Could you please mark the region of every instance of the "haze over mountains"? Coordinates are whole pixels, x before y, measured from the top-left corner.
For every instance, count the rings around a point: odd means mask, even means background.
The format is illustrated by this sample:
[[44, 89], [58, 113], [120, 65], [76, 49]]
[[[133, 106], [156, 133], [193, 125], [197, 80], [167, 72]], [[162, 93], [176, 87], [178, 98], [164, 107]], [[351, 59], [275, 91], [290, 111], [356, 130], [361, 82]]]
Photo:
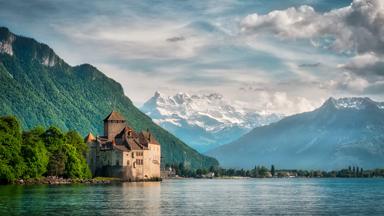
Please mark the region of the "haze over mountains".
[[262, 115], [252, 110], [248, 110], [238, 106], [233, 105], [225, 100], [222, 95], [216, 93], [202, 94], [196, 94], [190, 95], [186, 93], [179, 93], [172, 96], [166, 96], [157, 91], [153, 97], [148, 100], [140, 109], [145, 113], [152, 118], [154, 122], [171, 132], [188, 144], [202, 152], [233, 141], [245, 134], [255, 127], [269, 124], [282, 118], [282, 115], [274, 114], [266, 114]]
[[232, 143], [211, 150], [208, 154], [217, 158], [223, 167], [233, 167], [250, 168], [256, 165], [264, 165], [269, 166], [273, 163], [277, 168], [308, 169], [331, 169], [344, 168], [350, 165], [356, 165], [365, 168], [375, 168], [384, 166], [384, 103], [376, 102], [368, 98], [344, 98], [338, 99], [330, 98], [320, 107], [313, 111], [290, 116], [270, 125], [256, 128]]
[[170, 164], [177, 164], [182, 163], [193, 168], [209, 167], [213, 165], [218, 165], [216, 160], [198, 153], [174, 136], [152, 122], [150, 118], [137, 109], [132, 103], [130, 99], [124, 95], [121, 85], [117, 82], [109, 78], [92, 65], [84, 64], [73, 67], [69, 65], [63, 60], [49, 47], [30, 38], [15, 35], [6, 28], [0, 26], [0, 115], [15, 115], [21, 122], [23, 129], [27, 130], [38, 125], [47, 126], [55, 125], [65, 130], [72, 129], [79, 131], [83, 135], [89, 132], [96, 134], [102, 134], [103, 119], [113, 108], [121, 113], [135, 130], [144, 130], [149, 129], [156, 137], [162, 146], [163, 163]]

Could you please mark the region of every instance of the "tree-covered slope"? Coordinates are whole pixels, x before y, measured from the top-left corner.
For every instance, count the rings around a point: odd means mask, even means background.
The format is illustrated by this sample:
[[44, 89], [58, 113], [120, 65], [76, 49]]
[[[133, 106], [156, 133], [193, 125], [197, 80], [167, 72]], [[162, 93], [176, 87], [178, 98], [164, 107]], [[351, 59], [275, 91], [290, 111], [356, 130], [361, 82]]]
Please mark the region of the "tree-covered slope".
[[55, 54], [47, 45], [39, 43], [33, 39], [14, 35], [6, 28], [0, 28], [0, 115], [14, 115], [19, 118], [24, 129], [28, 129], [38, 125], [46, 126], [54, 125], [66, 130], [73, 129], [78, 131], [84, 135], [89, 132], [102, 134], [103, 120], [113, 108], [124, 115], [131, 126], [137, 130], [151, 130], [161, 144], [162, 148], [163, 163], [170, 164], [184, 163], [194, 168], [217, 165], [217, 160], [201, 155], [174, 136], [152, 122], [150, 118], [138, 110], [124, 93], [120, 84], [106, 76], [94, 67], [88, 64], [72, 67]]

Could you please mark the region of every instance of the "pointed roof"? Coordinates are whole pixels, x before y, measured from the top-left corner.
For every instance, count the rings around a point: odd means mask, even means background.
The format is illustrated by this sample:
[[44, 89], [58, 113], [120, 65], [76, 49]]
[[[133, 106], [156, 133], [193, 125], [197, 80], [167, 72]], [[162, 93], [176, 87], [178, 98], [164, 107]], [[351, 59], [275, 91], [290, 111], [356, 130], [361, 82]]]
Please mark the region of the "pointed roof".
[[123, 120], [125, 121], [124, 117], [119, 113], [115, 111], [112, 111], [104, 120], [104, 121], [115, 120]]
[[133, 129], [127, 126], [125, 126], [119, 134], [117, 134], [115, 138], [122, 138], [127, 135], [128, 135], [129, 132], [133, 132]]
[[161, 145], [158, 142], [149, 130], [147, 128], [147, 131], [141, 131], [139, 135], [139, 136], [142, 141], [140, 142], [147, 142], [147, 146], [149, 142], [151, 144]]
[[93, 142], [95, 139], [96, 141], [96, 139], [92, 133], [90, 132], [85, 138], [85, 142], [88, 143], [89, 142]]

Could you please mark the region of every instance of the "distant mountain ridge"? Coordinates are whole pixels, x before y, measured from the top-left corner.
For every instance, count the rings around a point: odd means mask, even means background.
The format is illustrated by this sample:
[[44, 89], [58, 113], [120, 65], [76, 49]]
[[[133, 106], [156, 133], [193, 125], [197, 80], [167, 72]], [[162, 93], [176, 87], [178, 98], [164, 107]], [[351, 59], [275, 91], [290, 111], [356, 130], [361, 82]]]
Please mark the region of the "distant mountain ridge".
[[121, 113], [135, 130], [144, 130], [148, 129], [152, 131], [162, 146], [163, 164], [177, 164], [182, 163], [193, 168], [208, 167], [219, 164], [215, 159], [202, 155], [182, 142], [177, 138], [152, 122], [150, 118], [138, 110], [124, 94], [121, 85], [117, 82], [109, 78], [92, 65], [84, 64], [73, 67], [57, 56], [51, 48], [33, 39], [15, 35], [6, 28], [0, 26], [0, 115], [14, 115], [19, 118], [24, 129], [28, 129], [40, 124], [44, 126], [55, 125], [65, 130], [74, 129], [80, 132], [84, 135], [89, 132], [102, 135], [102, 120], [114, 108]]
[[279, 168], [312, 169], [332, 169], [343, 168], [349, 165], [356, 165], [366, 168], [384, 167], [384, 107], [382, 102], [376, 102], [368, 98], [343, 98], [339, 99], [329, 98], [322, 106], [313, 111], [290, 116], [270, 125], [256, 128], [236, 141], [212, 150], [207, 154], [217, 158], [224, 167], [241, 167], [248, 168], [257, 165], [274, 165]]
[[196, 94], [191, 95], [181, 92], [171, 96], [164, 95], [159, 92], [155, 92], [154, 96], [149, 99], [140, 109], [154, 120], [154, 122], [171, 132], [190, 145], [203, 152], [218, 146], [235, 140], [255, 127], [268, 124], [277, 121], [283, 117], [277, 114], [261, 115], [254, 111], [241, 108], [235, 106], [226, 101], [221, 94], [216, 93]]

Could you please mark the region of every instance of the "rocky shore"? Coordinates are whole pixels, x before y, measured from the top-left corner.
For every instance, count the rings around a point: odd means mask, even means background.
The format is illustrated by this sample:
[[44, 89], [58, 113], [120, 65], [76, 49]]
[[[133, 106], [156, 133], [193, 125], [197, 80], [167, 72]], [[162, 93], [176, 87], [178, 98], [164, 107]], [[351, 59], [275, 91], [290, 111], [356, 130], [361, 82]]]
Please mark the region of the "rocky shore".
[[121, 182], [121, 180], [117, 178], [103, 178], [83, 179], [75, 179], [65, 178], [54, 176], [50, 176], [46, 177], [33, 179], [20, 179], [15, 181], [14, 184], [24, 185], [43, 184], [55, 185], [72, 184], [109, 184], [114, 183]]

